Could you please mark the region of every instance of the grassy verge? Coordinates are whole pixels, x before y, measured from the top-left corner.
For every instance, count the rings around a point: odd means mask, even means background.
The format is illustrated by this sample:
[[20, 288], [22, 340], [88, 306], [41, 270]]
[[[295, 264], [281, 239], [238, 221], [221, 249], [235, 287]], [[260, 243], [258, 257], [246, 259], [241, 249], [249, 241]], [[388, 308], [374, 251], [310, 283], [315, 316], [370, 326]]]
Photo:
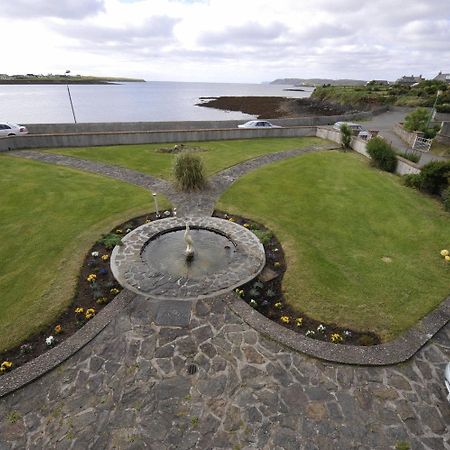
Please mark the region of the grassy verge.
[[[300, 138], [269, 138], [238, 140], [216, 141], [185, 143], [186, 147], [197, 147], [205, 150], [195, 153], [201, 157], [208, 176], [240, 162], [260, 156], [264, 154], [294, 149], [314, 145], [324, 144], [328, 142], [315, 137], [302, 137]], [[161, 178], [172, 179], [172, 169], [176, 154], [162, 153], [157, 150], [164, 147], [171, 147], [175, 144], [145, 144], [143, 145], [128, 145], [100, 147], [53, 149], [48, 151], [54, 153], [62, 154], [88, 160], [103, 162], [128, 168]]]
[[440, 249], [449, 246], [450, 217], [437, 202], [413, 190], [404, 187], [398, 177], [370, 168], [366, 160], [358, 155], [335, 152], [306, 155], [264, 167], [241, 178], [220, 198], [219, 208], [250, 217], [269, 226], [283, 243], [288, 260], [288, 268], [283, 285], [287, 301], [315, 319], [356, 329], [374, 331], [386, 340], [396, 336], [411, 326], [438, 305], [450, 292], [448, 277], [450, 266], [445, 264], [439, 254]]
[[[88, 249], [101, 235], [123, 220], [152, 210], [153, 203], [148, 192], [140, 188], [95, 175], [82, 173], [75, 170], [0, 155], [2, 174], [0, 181], [0, 261], [0, 352], [17, 344], [55, 318], [70, 302], [81, 262]], [[167, 201], [161, 200], [162, 207], [167, 206]]]

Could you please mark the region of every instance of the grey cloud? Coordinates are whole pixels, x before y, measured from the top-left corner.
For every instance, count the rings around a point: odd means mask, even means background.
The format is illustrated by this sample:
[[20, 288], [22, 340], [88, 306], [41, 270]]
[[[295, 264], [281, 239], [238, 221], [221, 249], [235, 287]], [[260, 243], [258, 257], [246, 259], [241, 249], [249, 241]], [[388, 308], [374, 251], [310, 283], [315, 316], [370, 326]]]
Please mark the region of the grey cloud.
[[78, 40], [82, 46], [88, 45], [97, 47], [106, 45], [111, 46], [118, 46], [122, 47], [135, 45], [139, 47], [145, 44], [158, 40], [164, 42], [165, 40], [168, 42], [173, 39], [173, 29], [175, 25], [179, 20], [168, 16], [153, 16], [146, 21], [143, 25], [126, 27], [115, 27], [99, 26], [85, 23], [69, 24], [53, 24], [53, 28], [60, 33], [67, 36]]
[[2, 8], [3, 15], [21, 19], [33, 17], [51, 17], [69, 19], [81, 19], [98, 13], [104, 10], [104, 0], [10, 0], [7, 7]]
[[265, 26], [252, 21], [245, 24], [237, 26], [229, 26], [224, 30], [216, 32], [211, 31], [205, 33], [198, 39], [198, 43], [202, 45], [215, 45], [220, 44], [229, 45], [264, 44], [268, 41], [280, 38], [289, 29], [283, 24], [278, 22]]

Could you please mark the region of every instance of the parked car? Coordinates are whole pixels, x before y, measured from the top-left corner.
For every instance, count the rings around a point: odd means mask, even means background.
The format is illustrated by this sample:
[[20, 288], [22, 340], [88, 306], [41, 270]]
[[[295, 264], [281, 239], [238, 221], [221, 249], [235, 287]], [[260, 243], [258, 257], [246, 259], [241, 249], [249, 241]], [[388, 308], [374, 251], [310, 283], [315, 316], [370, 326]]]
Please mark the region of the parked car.
[[242, 124], [238, 125], [238, 128], [283, 128], [280, 126], [274, 125], [270, 122], [269, 121], [257, 120], [251, 120], [253, 121], [249, 121], [244, 124]]
[[28, 133], [28, 131], [26, 127], [14, 123], [6, 122], [0, 122], [0, 136], [8, 136], [23, 135]]
[[336, 122], [333, 126], [334, 129], [340, 131], [342, 125], [346, 125], [352, 130], [352, 134], [354, 135], [358, 135], [360, 132], [365, 131], [363, 127], [360, 125], [355, 123], [349, 122]]

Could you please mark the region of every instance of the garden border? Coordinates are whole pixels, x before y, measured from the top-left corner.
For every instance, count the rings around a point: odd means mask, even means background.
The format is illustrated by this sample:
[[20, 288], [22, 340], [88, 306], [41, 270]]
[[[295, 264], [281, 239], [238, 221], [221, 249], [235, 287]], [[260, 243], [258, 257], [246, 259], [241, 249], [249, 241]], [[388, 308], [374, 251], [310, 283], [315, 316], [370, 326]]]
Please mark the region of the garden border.
[[92, 340], [109, 324], [111, 320], [131, 302], [137, 296], [132, 292], [124, 289], [107, 305], [94, 317], [90, 320], [79, 330], [63, 341], [58, 345], [30, 361], [8, 373], [5, 374], [0, 377], [0, 398], [34, 381], [60, 364], [73, 355]]
[[354, 346], [342, 344], [335, 344], [310, 338], [284, 327], [261, 314], [242, 300], [235, 293], [227, 295], [224, 299], [230, 309], [255, 330], [268, 338], [294, 350], [326, 361], [354, 365], [379, 366], [397, 364], [405, 361], [412, 357], [422, 347], [441, 329], [450, 321], [450, 296], [444, 299], [441, 304], [409, 329], [397, 338], [384, 344], [369, 346]]

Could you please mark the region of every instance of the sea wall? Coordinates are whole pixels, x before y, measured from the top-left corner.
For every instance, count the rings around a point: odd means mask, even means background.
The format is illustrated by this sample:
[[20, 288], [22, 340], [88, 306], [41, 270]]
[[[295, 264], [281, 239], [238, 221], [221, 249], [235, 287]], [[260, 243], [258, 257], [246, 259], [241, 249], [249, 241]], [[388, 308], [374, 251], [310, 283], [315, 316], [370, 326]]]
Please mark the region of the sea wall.
[[312, 126], [265, 129], [243, 129], [235, 128], [161, 131], [105, 132], [44, 134], [30, 134], [23, 136], [5, 137], [0, 139], [0, 151], [22, 149], [74, 147], [86, 147], [116, 145], [146, 144], [153, 143], [167, 143], [201, 141], [241, 139], [248, 139], [266, 137], [291, 137], [316, 136], [316, 127]]
[[[238, 124], [243, 124], [246, 120], [208, 121], [146, 122], [83, 123], [47, 124], [25, 124], [31, 134], [90, 133], [121, 132], [175, 131], [237, 128]], [[358, 112], [349, 114], [326, 116], [315, 116], [280, 119], [269, 119], [273, 124], [285, 127], [330, 125], [338, 121], [345, 121], [367, 119], [376, 114], [384, 112], [388, 109], [385, 107], [374, 111], [364, 112]]]

